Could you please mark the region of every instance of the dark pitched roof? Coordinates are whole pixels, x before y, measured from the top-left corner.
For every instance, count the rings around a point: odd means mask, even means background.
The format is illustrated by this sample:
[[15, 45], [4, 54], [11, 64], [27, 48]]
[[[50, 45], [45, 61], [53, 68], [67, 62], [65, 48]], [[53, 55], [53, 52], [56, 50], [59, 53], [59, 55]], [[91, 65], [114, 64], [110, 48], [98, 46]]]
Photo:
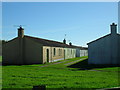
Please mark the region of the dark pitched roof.
[[109, 35], [106, 35], [95, 40], [88, 43], [87, 44], [87, 45], [94, 42], [106, 37], [112, 34], [107, 34]]
[[[85, 47], [84, 47], [72, 45], [71, 46], [67, 44], [65, 44], [61, 42], [50, 40], [40, 38], [36, 37], [35, 37], [24, 35], [24, 37], [29, 38], [37, 42], [42, 44], [43, 46], [47, 46], [60, 47], [73, 48], [78, 48], [87, 50], [89, 48]], [[7, 42], [6, 43], [10, 42], [18, 38], [17, 36], [16, 38], [14, 38], [11, 40], [10, 40]]]
[[42, 44], [43, 46], [47, 46], [60, 47], [72, 48], [76, 48], [73, 46], [71, 46], [67, 44], [65, 44], [61, 42], [50, 40], [40, 38], [28, 36], [24, 35], [26, 36], [23, 36], [31, 39], [35, 39], [33, 40], [35, 41]]
[[10, 40], [5, 42], [6, 43], [8, 43], [15, 40], [16, 39], [18, 38], [16, 37]]
[[77, 48], [84, 49], [88, 49], [88, 47], [76, 46], [72, 45], [72, 47]]

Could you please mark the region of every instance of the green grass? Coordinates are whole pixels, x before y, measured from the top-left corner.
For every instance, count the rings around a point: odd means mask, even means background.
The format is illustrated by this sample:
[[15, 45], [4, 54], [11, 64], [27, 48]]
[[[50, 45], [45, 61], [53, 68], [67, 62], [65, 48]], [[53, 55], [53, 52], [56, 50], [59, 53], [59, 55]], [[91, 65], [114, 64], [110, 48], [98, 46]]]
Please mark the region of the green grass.
[[[82, 57], [80, 58], [69, 59], [64, 62], [64, 60], [58, 61], [58, 62], [62, 62], [64, 63], [55, 64], [56, 62], [52, 63], [42, 64], [31, 65], [13, 66], [4, 66], [2, 67], [3, 73], [3, 84], [2, 82], [3, 88], [32, 88], [33, 86], [42, 85], [46, 85], [47, 88], [105, 88], [118, 87], [118, 71], [117, 73], [118, 67], [101, 67], [103, 68], [95, 67], [90, 68], [87, 70], [81, 70], [81, 68], [86, 68], [84, 67], [88, 65], [83, 61], [86, 61], [86, 59], [68, 66], [64, 65], [65, 64], [80, 59], [85, 57]], [[94, 70], [103, 70], [101, 71], [91, 71], [91, 69]], [[39, 67], [44, 65], [49, 65], [45, 67]], [[78, 66], [82, 64], [82, 67]]]

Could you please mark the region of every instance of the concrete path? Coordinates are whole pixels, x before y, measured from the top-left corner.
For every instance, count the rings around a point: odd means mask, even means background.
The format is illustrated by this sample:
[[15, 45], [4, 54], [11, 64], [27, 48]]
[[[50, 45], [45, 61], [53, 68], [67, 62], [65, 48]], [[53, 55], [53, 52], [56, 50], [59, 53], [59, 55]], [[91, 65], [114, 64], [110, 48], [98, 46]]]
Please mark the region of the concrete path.
[[[46, 67], [51, 65], [63, 63], [67, 61], [68, 61], [70, 60], [65, 60], [65, 61], [53, 63], [48, 65], [38, 66], [41, 67]], [[85, 58], [81, 58], [83, 59], [75, 60], [75, 61], [64, 64], [65, 65], [69, 65], [80, 61], [84, 59], [87, 59]]]
[[92, 71], [103, 72], [120, 72], [120, 71], [114, 71], [102, 70], [97, 70], [93, 69], [88, 71]]
[[65, 64], [63, 65], [68, 65], [73, 64], [82, 60], [86, 59], [87, 58], [83, 58], [79, 60], [76, 60], [72, 62]]
[[39, 66], [42, 67], [46, 67], [51, 65], [63, 63], [67, 61], [68, 61], [70, 60], [66, 60], [62, 62], [58, 62], [47, 65]]

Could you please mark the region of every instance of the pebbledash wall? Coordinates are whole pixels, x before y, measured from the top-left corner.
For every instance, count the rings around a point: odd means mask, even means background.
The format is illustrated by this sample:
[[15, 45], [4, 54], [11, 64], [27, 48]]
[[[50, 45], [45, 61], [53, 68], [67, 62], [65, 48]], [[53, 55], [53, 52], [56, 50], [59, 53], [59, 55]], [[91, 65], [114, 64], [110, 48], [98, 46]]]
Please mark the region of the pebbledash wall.
[[[54, 61], [58, 61], [58, 60], [64, 60], [64, 48], [61, 47], [50, 47], [50, 46], [43, 46], [43, 63], [46, 63], [46, 62], [54, 62]], [[55, 51], [54, 51], [55, 50]], [[54, 53], [55, 52], [55, 53]]]
[[117, 25], [113, 23], [112, 22], [111, 29], [111, 33], [107, 35], [96, 40], [89, 43], [88, 44], [88, 63], [91, 64], [120, 64], [120, 34], [117, 33]]

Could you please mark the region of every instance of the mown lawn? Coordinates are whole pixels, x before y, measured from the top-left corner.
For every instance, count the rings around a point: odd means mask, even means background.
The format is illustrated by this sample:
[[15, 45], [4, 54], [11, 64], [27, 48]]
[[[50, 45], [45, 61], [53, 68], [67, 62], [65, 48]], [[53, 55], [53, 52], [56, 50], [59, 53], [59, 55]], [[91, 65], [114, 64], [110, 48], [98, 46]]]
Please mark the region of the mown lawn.
[[[85, 59], [74, 64], [70, 65], [64, 65], [67, 63], [72, 62], [79, 59], [81, 58], [76, 58], [74, 59], [70, 59], [65, 61], [63, 60], [58, 62], [62, 62], [58, 64], [54, 63], [48, 63], [43, 65], [41, 64], [35, 65], [31, 65], [13, 66], [3, 66], [2, 69], [2, 82], [3, 80], [2, 84], [3, 88], [32, 88], [33, 86], [42, 85], [46, 85], [46, 88], [73, 88], [106, 88], [117, 87], [119, 86], [118, 79], [118, 69], [120, 73], [119, 67], [101, 67], [103, 68], [95, 67], [89, 68], [86, 70], [82, 70], [82, 68], [85, 68], [86, 65], [84, 61], [88, 60], [86, 59]], [[80, 64], [82, 67], [79, 67]], [[86, 58], [84, 57], [80, 57], [82, 58]], [[45, 67], [42, 67], [43, 66]], [[94, 71], [95, 70], [97, 71]]]

